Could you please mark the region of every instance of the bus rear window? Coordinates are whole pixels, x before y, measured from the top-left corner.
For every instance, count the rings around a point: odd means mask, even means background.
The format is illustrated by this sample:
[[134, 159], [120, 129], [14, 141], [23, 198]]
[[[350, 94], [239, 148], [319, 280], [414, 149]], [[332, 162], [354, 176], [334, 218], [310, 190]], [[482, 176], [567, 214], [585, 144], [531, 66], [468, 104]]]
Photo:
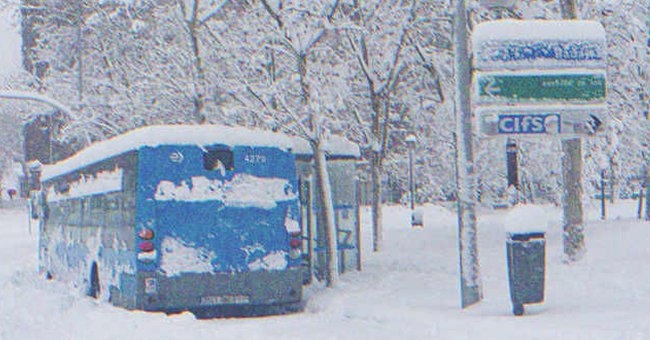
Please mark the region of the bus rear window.
[[234, 156], [233, 151], [229, 149], [224, 147], [225, 148], [208, 148], [203, 156], [203, 160], [204, 168], [209, 171], [223, 169], [223, 170], [232, 171], [234, 170]]

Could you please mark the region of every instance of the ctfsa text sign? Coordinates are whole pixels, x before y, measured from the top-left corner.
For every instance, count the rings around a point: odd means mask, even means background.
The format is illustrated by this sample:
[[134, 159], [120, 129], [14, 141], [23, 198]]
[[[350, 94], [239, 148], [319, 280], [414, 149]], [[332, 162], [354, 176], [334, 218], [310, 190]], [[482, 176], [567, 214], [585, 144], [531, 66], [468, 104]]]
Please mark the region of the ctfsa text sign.
[[561, 133], [560, 114], [524, 114], [522, 115], [508, 114], [498, 115], [498, 134], [533, 134], [556, 133]]
[[477, 109], [480, 131], [484, 136], [533, 135], [590, 135], [603, 131], [607, 121], [606, 107], [602, 105], [569, 105], [560, 107], [547, 107], [539, 106], [503, 108], [495, 107], [481, 108]]

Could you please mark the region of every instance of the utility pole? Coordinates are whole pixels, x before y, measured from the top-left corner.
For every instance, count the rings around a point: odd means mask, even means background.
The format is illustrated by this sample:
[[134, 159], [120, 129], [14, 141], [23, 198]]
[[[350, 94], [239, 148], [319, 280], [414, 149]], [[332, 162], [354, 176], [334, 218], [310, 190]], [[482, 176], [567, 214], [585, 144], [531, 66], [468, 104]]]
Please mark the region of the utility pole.
[[603, 168], [600, 173], [600, 178], [601, 206], [601, 220], [605, 220], [606, 218], [606, 208], [605, 179], [605, 171]]
[[[562, 139], [562, 166], [563, 188], [563, 239], [565, 259], [570, 262], [576, 261], [580, 259], [585, 250], [584, 237], [584, 223], [582, 201], [582, 178], [581, 174], [582, 170], [582, 150], [580, 138]], [[576, 3], [575, 0], [559, 0], [563, 19], [577, 19]]]
[[461, 296], [461, 307], [465, 308], [477, 303], [482, 300], [483, 296], [478, 253], [477, 236], [476, 195], [476, 177], [474, 163], [472, 120], [470, 96], [471, 68], [469, 57], [468, 42], [469, 37], [467, 15], [466, 0], [456, 0], [456, 12], [454, 18], [454, 39], [456, 88], [456, 114], [458, 138], [456, 140], [458, 152], [456, 161], [458, 174], [457, 178], [458, 196], [458, 214]]
[[[645, 220], [650, 222], [650, 157], [646, 156], [646, 164], [642, 165], [644, 170], [642, 175], [644, 183], [640, 192], [639, 203], [639, 208], [638, 215], [640, 220], [642, 218], [643, 192], [645, 188]], [[645, 122], [646, 126], [650, 131], [650, 96], [648, 92], [648, 89], [650, 85], [649, 73], [646, 71], [645, 76], [646, 85], [644, 88], [644, 96], [646, 107], [645, 117], [646, 121]], [[646, 66], [650, 64], [650, 35], [647, 41], [646, 57], [645, 60]], [[650, 147], [647, 151], [646, 155], [650, 154]], [[646, 32], [650, 31], [650, 24]]]

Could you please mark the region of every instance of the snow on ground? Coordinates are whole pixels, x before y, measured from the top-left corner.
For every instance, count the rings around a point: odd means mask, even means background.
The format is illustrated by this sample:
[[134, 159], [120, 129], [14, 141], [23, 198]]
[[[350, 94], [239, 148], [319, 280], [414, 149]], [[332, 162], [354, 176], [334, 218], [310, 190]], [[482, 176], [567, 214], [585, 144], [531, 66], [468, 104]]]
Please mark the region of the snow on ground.
[[481, 304], [466, 310], [459, 309], [459, 291], [456, 216], [445, 208], [429, 205], [424, 207], [425, 228], [410, 228], [410, 211], [401, 207], [385, 207], [385, 247], [380, 254], [372, 254], [368, 211], [364, 211], [364, 267], [362, 272], [344, 275], [337, 288], [330, 290], [316, 284], [306, 290], [307, 304], [304, 313], [260, 318], [197, 320], [189, 313], [170, 316], [158, 313], [131, 312], [82, 296], [79, 290], [56, 281], [46, 281], [37, 274], [37, 239], [35, 233], [29, 233], [26, 213], [21, 210], [0, 210], [0, 339], [106, 339], [131, 338], [160, 339], [515, 339], [650, 339], [650, 270], [649, 223], [635, 220], [636, 207], [631, 200], [617, 204], [609, 209], [607, 222], [598, 221], [600, 214], [595, 204], [588, 207], [587, 254], [581, 262], [568, 265], [561, 262], [560, 209], [550, 206], [547, 253], [546, 303], [527, 307], [527, 316], [515, 317], [511, 315], [505, 258], [505, 223], [507, 211], [479, 211], [479, 239], [482, 274], [486, 299]]

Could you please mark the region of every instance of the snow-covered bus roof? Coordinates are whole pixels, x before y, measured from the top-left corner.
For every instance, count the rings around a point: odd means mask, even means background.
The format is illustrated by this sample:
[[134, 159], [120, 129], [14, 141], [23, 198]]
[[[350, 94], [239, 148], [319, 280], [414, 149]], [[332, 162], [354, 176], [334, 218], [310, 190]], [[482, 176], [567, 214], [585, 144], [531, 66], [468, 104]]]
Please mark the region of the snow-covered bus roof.
[[[215, 124], [211, 125], [157, 125], [138, 128], [106, 140], [95, 143], [72, 156], [55, 164], [44, 166], [42, 180], [50, 179], [115, 156], [144, 147], [154, 147], [164, 145], [193, 145], [206, 146], [220, 144], [231, 146], [258, 146], [277, 147], [287, 150], [291, 149], [296, 155], [311, 155], [312, 151], [309, 142], [301, 138], [295, 137], [280, 133], [243, 127], [232, 127]], [[354, 143], [338, 136], [332, 136], [325, 145], [325, 150], [328, 155], [351, 158], [360, 158], [359, 147]]]

